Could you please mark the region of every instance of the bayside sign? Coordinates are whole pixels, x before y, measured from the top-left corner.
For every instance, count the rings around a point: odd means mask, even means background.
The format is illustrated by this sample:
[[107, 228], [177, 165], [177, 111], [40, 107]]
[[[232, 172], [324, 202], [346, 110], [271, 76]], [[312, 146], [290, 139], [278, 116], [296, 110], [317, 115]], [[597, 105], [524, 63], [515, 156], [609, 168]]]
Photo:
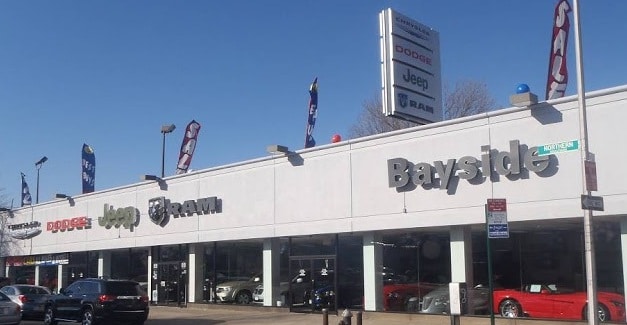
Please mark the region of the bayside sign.
[[531, 172], [539, 173], [547, 169], [550, 162], [550, 156], [538, 156], [538, 147], [532, 147], [525, 150], [520, 144], [518, 140], [511, 140], [510, 145], [510, 151], [491, 150], [487, 148], [489, 152], [483, 153], [479, 159], [471, 156], [464, 156], [458, 159], [448, 159], [445, 163], [441, 161], [434, 161], [433, 164], [422, 162], [414, 164], [403, 158], [395, 158], [387, 160], [389, 188], [402, 188], [408, 185], [410, 181], [417, 186], [436, 186], [439, 180], [439, 189], [448, 189], [452, 177], [458, 177], [469, 181], [481, 175], [489, 179], [492, 170], [501, 176], [518, 175], [525, 169]]

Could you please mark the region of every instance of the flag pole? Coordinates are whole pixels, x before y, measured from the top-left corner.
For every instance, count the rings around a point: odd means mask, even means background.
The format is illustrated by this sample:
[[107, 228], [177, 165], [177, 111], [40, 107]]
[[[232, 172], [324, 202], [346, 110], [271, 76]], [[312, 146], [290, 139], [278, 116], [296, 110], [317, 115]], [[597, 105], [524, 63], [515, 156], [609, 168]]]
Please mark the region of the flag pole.
[[[575, 42], [577, 81], [577, 89], [579, 112], [580, 134], [582, 146], [581, 156], [582, 160], [582, 181], [584, 194], [591, 195], [590, 190], [587, 189], [586, 183], [585, 162], [592, 159], [590, 154], [588, 142], [587, 116], [586, 107], [582, 49], [581, 36], [581, 29], [579, 5], [579, 0], [573, 0], [573, 11], [575, 27]], [[588, 324], [593, 325], [598, 324], [597, 307], [598, 303], [597, 299], [596, 268], [594, 248], [593, 226], [592, 221], [593, 214], [591, 209], [583, 209], [584, 233], [584, 242], [587, 297], [588, 305], [587, 314]]]

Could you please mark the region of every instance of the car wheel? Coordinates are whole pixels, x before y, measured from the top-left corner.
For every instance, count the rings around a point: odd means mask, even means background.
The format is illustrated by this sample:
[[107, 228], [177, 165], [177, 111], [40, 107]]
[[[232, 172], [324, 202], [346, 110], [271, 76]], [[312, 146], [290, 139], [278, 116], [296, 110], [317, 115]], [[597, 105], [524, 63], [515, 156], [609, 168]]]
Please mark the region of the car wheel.
[[54, 311], [50, 306], [45, 308], [44, 317], [43, 323], [46, 325], [57, 325], [57, 321], [55, 320], [55, 316]]
[[[598, 305], [597, 316], [599, 321], [602, 322], [607, 322], [611, 320], [610, 313], [607, 307], [600, 303]], [[588, 306], [587, 303], [583, 311], [583, 319], [587, 321], [588, 311]]]
[[506, 299], [500, 303], [499, 308], [500, 314], [502, 317], [517, 318], [522, 316], [522, 309], [518, 302], [512, 299]]
[[249, 292], [245, 291], [238, 293], [235, 299], [236, 303], [241, 304], [250, 304], [252, 301], [252, 296]]
[[84, 325], [95, 325], [96, 323], [94, 315], [92, 310], [90, 309], [85, 309], [83, 312], [81, 320], [81, 324]]

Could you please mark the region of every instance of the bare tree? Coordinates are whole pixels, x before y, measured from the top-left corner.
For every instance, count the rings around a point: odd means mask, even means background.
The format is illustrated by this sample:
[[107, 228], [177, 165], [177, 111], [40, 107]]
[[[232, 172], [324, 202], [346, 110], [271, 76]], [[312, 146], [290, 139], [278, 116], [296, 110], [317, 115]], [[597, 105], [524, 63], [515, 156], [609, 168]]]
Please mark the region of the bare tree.
[[[443, 93], [444, 99], [443, 107], [444, 113], [444, 119], [449, 119], [477, 114], [495, 109], [495, 101], [490, 95], [485, 83], [471, 80], [464, 80], [456, 83], [453, 89], [445, 85]], [[363, 110], [356, 123], [352, 125], [349, 131], [349, 137], [352, 138], [360, 137], [392, 131], [420, 125], [416, 123], [394, 117], [387, 117], [382, 112], [382, 105], [380, 96], [377, 96], [363, 103]]]
[[418, 125], [416, 123], [389, 116], [385, 116], [382, 112], [382, 105], [380, 96], [377, 96], [363, 103], [363, 111], [355, 124], [351, 128], [349, 132], [349, 137], [352, 138], [361, 137], [376, 134], [412, 127]]
[[492, 110], [496, 108], [496, 103], [489, 93], [487, 85], [483, 82], [472, 80], [463, 80], [457, 82], [452, 90], [448, 85], [443, 86], [443, 93], [444, 101], [443, 105], [444, 109], [444, 119], [450, 119], [478, 114]]

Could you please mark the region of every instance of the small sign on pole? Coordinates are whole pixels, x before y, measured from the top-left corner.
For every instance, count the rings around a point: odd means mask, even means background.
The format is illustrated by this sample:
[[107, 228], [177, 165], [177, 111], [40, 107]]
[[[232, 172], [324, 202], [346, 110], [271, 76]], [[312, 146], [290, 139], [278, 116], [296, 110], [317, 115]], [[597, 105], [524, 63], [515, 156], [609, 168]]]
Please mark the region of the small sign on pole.
[[488, 238], [509, 238], [509, 232], [507, 218], [507, 208], [506, 199], [487, 199], [487, 207], [486, 216], [488, 232]]
[[586, 186], [587, 191], [598, 191], [597, 184], [596, 165], [595, 161], [589, 160], [585, 160], [584, 163], [585, 172]]

